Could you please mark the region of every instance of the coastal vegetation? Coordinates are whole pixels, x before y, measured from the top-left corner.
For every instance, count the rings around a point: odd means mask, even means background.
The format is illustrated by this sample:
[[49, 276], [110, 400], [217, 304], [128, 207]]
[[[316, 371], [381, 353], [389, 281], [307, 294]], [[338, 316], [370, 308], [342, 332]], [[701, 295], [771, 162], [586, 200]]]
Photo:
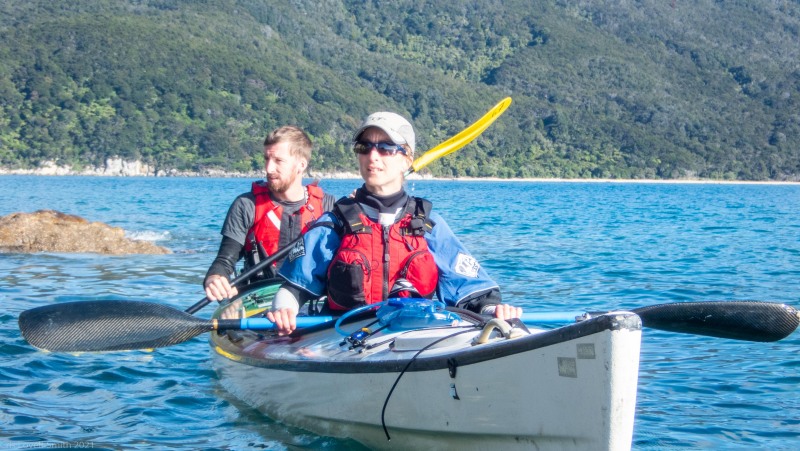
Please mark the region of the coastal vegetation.
[[0, 7], [0, 167], [26, 169], [52, 161], [75, 168], [98, 166], [111, 157], [140, 161], [160, 171], [212, 168], [246, 172], [262, 167], [261, 142], [268, 131], [281, 124], [297, 124], [309, 131], [318, 147], [312, 165], [320, 171], [354, 171], [348, 140], [362, 117], [375, 110], [392, 110], [412, 118], [418, 135], [418, 150], [433, 147], [464, 128], [506, 95], [515, 99], [510, 109], [472, 145], [424, 170], [435, 176], [762, 180], [800, 180], [800, 3], [692, 0], [618, 2], [493, 0], [454, 1], [258, 0], [72, 0], [66, 3], [41, 0], [5, 0]]

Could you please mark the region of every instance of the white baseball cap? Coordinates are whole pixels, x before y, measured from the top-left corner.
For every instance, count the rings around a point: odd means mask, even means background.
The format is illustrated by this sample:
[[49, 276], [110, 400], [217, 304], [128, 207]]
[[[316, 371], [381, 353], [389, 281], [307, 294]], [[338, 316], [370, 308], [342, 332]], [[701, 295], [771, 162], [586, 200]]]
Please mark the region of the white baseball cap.
[[354, 135], [354, 141], [356, 141], [364, 130], [371, 127], [379, 128], [385, 132], [395, 144], [406, 144], [410, 147], [412, 154], [415, 152], [415, 134], [412, 125], [403, 117], [395, 113], [389, 112], [376, 112], [368, 116], [363, 122]]

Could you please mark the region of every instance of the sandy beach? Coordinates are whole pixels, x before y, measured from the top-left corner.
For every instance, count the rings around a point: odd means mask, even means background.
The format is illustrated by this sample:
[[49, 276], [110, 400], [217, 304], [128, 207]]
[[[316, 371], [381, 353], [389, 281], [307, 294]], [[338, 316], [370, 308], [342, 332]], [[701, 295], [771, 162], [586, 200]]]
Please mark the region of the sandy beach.
[[[453, 181], [464, 182], [536, 182], [559, 183], [613, 183], [668, 184], [724, 184], [799, 185], [800, 181], [773, 181], [769, 180], [759, 181], [696, 179], [577, 179], [551, 178], [504, 178], [488, 177], [484, 178], [466, 177], [435, 177], [429, 174], [419, 174], [415, 173], [406, 178], [410, 181], [419, 180]], [[64, 176], [95, 176], [106, 177], [111, 176], [134, 177], [157, 177], [152, 172], [127, 171], [109, 171], [98, 168], [80, 171], [74, 171], [68, 167], [47, 166], [34, 169], [16, 169], [0, 168], [0, 176], [5, 175]], [[190, 171], [171, 171], [167, 173], [160, 173], [158, 177], [198, 177], [221, 178], [240, 178], [257, 179], [265, 177], [263, 172], [240, 173], [211, 168], [200, 172]], [[360, 175], [354, 172], [324, 172], [311, 170], [307, 177], [322, 180], [326, 179], [361, 180]]]

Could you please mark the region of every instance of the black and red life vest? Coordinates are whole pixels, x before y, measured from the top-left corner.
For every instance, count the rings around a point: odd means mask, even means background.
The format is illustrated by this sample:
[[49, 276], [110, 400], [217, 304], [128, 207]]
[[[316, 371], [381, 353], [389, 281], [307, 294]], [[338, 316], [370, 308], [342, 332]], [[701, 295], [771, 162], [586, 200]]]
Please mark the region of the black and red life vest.
[[[254, 224], [248, 232], [245, 247], [246, 253], [253, 253], [258, 250], [262, 259], [275, 253], [278, 249], [280, 238], [280, 230], [283, 207], [278, 203], [272, 201], [269, 188], [261, 182], [253, 182], [251, 190], [255, 197], [255, 209]], [[309, 226], [324, 213], [323, 203], [324, 191], [319, 187], [313, 184], [305, 186], [307, 194], [307, 202], [299, 209], [301, 225], [300, 234], [305, 233]]]
[[[438, 278], [438, 271], [424, 235], [432, 230], [433, 224], [429, 218], [431, 203], [425, 199], [409, 197], [401, 217], [391, 225], [383, 226], [367, 217], [357, 202], [350, 198], [339, 199], [332, 211], [343, 224], [341, 244], [328, 269], [328, 305], [333, 310], [347, 310], [368, 304], [378, 303], [388, 298], [392, 287], [411, 285], [418, 296], [430, 298], [434, 294]], [[410, 296], [408, 292], [399, 291], [391, 295], [398, 297]]]

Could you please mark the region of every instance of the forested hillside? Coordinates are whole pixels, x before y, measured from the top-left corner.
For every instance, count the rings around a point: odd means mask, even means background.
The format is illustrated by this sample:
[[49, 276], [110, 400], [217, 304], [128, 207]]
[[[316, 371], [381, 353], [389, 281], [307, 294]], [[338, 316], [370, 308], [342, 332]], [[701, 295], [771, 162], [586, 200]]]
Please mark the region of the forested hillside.
[[699, 178], [757, 180], [800, 180], [800, 3], [793, 1], [644, 0], [640, 1], [482, 0], [444, 2], [423, 0], [365, 1], [341, 0], [68, 0], [4, 0], [0, 10], [0, 167], [29, 169], [49, 160], [77, 167], [102, 165], [107, 157], [140, 160], [161, 169], [194, 170], [211, 167], [242, 171], [260, 168], [263, 136], [279, 124], [298, 124], [310, 132], [318, 148], [313, 165], [318, 170], [355, 170], [348, 139], [364, 115], [377, 110], [392, 110], [410, 117], [417, 130], [420, 149], [430, 148], [458, 132], [507, 95], [515, 100], [506, 114], [469, 147], [426, 168], [436, 176], [659, 178]]

